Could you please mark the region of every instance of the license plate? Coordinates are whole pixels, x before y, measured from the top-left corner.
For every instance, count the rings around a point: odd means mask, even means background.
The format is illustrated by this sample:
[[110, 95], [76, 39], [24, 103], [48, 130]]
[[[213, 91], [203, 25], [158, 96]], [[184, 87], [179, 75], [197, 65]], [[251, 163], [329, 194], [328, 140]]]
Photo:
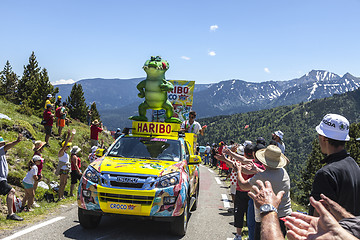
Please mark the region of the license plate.
[[141, 212], [141, 204], [123, 203], [110, 203], [112, 202], [108, 203], [107, 204], [108, 209], [114, 212], [125, 213], [136, 213]]

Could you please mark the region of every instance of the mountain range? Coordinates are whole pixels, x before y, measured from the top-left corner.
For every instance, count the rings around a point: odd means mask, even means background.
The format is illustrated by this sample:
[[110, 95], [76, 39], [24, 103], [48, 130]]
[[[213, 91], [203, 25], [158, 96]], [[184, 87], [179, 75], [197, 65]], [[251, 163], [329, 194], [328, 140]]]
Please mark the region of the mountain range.
[[[210, 84], [195, 84], [193, 109], [195, 110], [200, 118], [221, 115], [227, 115], [272, 108], [278, 106], [288, 105], [310, 101], [314, 99], [329, 97], [335, 94], [340, 94], [357, 89], [360, 85], [360, 78], [355, 77], [348, 72], [342, 76], [323, 70], [313, 70], [299, 78], [283, 81], [249, 82], [243, 80], [233, 79]], [[144, 100], [137, 97], [138, 90], [136, 89], [136, 85], [145, 78], [121, 79], [105, 79], [98, 78], [94, 79], [84, 79], [77, 82], [82, 85], [87, 103], [90, 104], [95, 101], [103, 122], [110, 129], [127, 126], [130, 124], [128, 117], [137, 113], [137, 106]], [[66, 98], [69, 95], [73, 84], [56, 85], [60, 90], [59, 94]]]

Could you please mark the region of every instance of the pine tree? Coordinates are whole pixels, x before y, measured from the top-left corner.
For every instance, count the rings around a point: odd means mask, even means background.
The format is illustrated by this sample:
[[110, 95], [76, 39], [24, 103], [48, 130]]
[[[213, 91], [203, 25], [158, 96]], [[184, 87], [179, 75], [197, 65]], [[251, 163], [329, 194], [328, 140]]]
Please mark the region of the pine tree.
[[29, 106], [36, 110], [43, 110], [44, 106], [45, 100], [48, 94], [53, 94], [51, 95], [55, 96], [55, 94], [59, 92], [58, 88], [53, 89], [55, 88], [54, 87], [50, 82], [47, 71], [45, 68], [41, 70], [39, 79], [38, 80], [36, 84], [36, 86], [30, 97]]
[[35, 55], [33, 51], [30, 57], [29, 56], [29, 61], [28, 65], [24, 66], [24, 70], [22, 78], [19, 80], [18, 85], [18, 97], [19, 101], [24, 103], [24, 104], [28, 105], [29, 99], [31, 95], [34, 91], [36, 87], [40, 77], [40, 73], [41, 69], [38, 65]]
[[296, 182], [297, 187], [301, 190], [301, 193], [298, 200], [301, 204], [306, 205], [309, 203], [309, 198], [312, 188], [313, 181], [316, 173], [319, 169], [325, 165], [325, 164], [320, 161], [324, 159], [324, 154], [322, 154], [319, 143], [318, 138], [316, 138], [312, 143], [312, 150], [306, 162], [306, 167], [301, 172], [301, 180], [297, 181]]
[[3, 71], [0, 72], [0, 95], [4, 95], [7, 100], [12, 102], [16, 102], [17, 97], [16, 94], [18, 82], [19, 77], [13, 71], [9, 61], [7, 61]]
[[97, 109], [96, 104], [94, 101], [91, 105], [90, 109], [91, 111], [91, 122], [95, 120], [96, 119], [98, 119], [100, 122], [100, 115]]
[[85, 122], [86, 120], [88, 107], [87, 106], [85, 100], [83, 89], [81, 84], [76, 84], [76, 82], [72, 88], [70, 95], [67, 99], [68, 106], [69, 110], [69, 114], [72, 118], [77, 119], [78, 119], [82, 122]]

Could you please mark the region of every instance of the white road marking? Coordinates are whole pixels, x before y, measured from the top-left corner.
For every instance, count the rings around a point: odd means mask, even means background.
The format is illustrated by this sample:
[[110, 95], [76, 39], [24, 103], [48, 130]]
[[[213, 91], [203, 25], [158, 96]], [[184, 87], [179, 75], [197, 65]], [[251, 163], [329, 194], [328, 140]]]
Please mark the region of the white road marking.
[[210, 169], [208, 169], [209, 172], [214, 173], [214, 171]]
[[215, 177], [216, 182], [220, 185], [222, 184], [222, 183], [219, 177]]
[[57, 217], [55, 218], [54, 218], [45, 222], [41, 223], [31, 227], [18, 232], [12, 235], [2, 239], [3, 240], [9, 240], [14, 239], [21, 236], [31, 232], [35, 230], [45, 226], [51, 224], [60, 220], [64, 219], [66, 217]]
[[221, 194], [222, 196], [223, 203], [225, 208], [230, 208], [230, 203], [229, 202], [226, 194]]

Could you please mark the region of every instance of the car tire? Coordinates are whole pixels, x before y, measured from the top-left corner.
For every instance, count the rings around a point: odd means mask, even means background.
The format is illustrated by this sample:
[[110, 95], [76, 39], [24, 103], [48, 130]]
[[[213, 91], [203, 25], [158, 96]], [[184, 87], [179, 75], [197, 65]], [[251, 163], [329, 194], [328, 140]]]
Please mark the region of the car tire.
[[196, 189], [195, 198], [196, 198], [194, 203], [193, 204], [192, 209], [191, 207], [191, 211], [193, 211], [197, 210], [199, 199], [198, 201], [199, 195], [199, 182]]
[[189, 206], [188, 199], [186, 199], [185, 204], [186, 204], [182, 215], [177, 217], [176, 218], [172, 223], [171, 221], [171, 232], [176, 235], [179, 236], [184, 236], [186, 233], [188, 221], [189, 215]]
[[86, 229], [91, 229], [96, 228], [99, 224], [102, 216], [101, 215], [97, 216], [97, 215], [86, 214], [86, 210], [82, 209], [83, 208], [78, 208], [78, 218], [81, 226]]

